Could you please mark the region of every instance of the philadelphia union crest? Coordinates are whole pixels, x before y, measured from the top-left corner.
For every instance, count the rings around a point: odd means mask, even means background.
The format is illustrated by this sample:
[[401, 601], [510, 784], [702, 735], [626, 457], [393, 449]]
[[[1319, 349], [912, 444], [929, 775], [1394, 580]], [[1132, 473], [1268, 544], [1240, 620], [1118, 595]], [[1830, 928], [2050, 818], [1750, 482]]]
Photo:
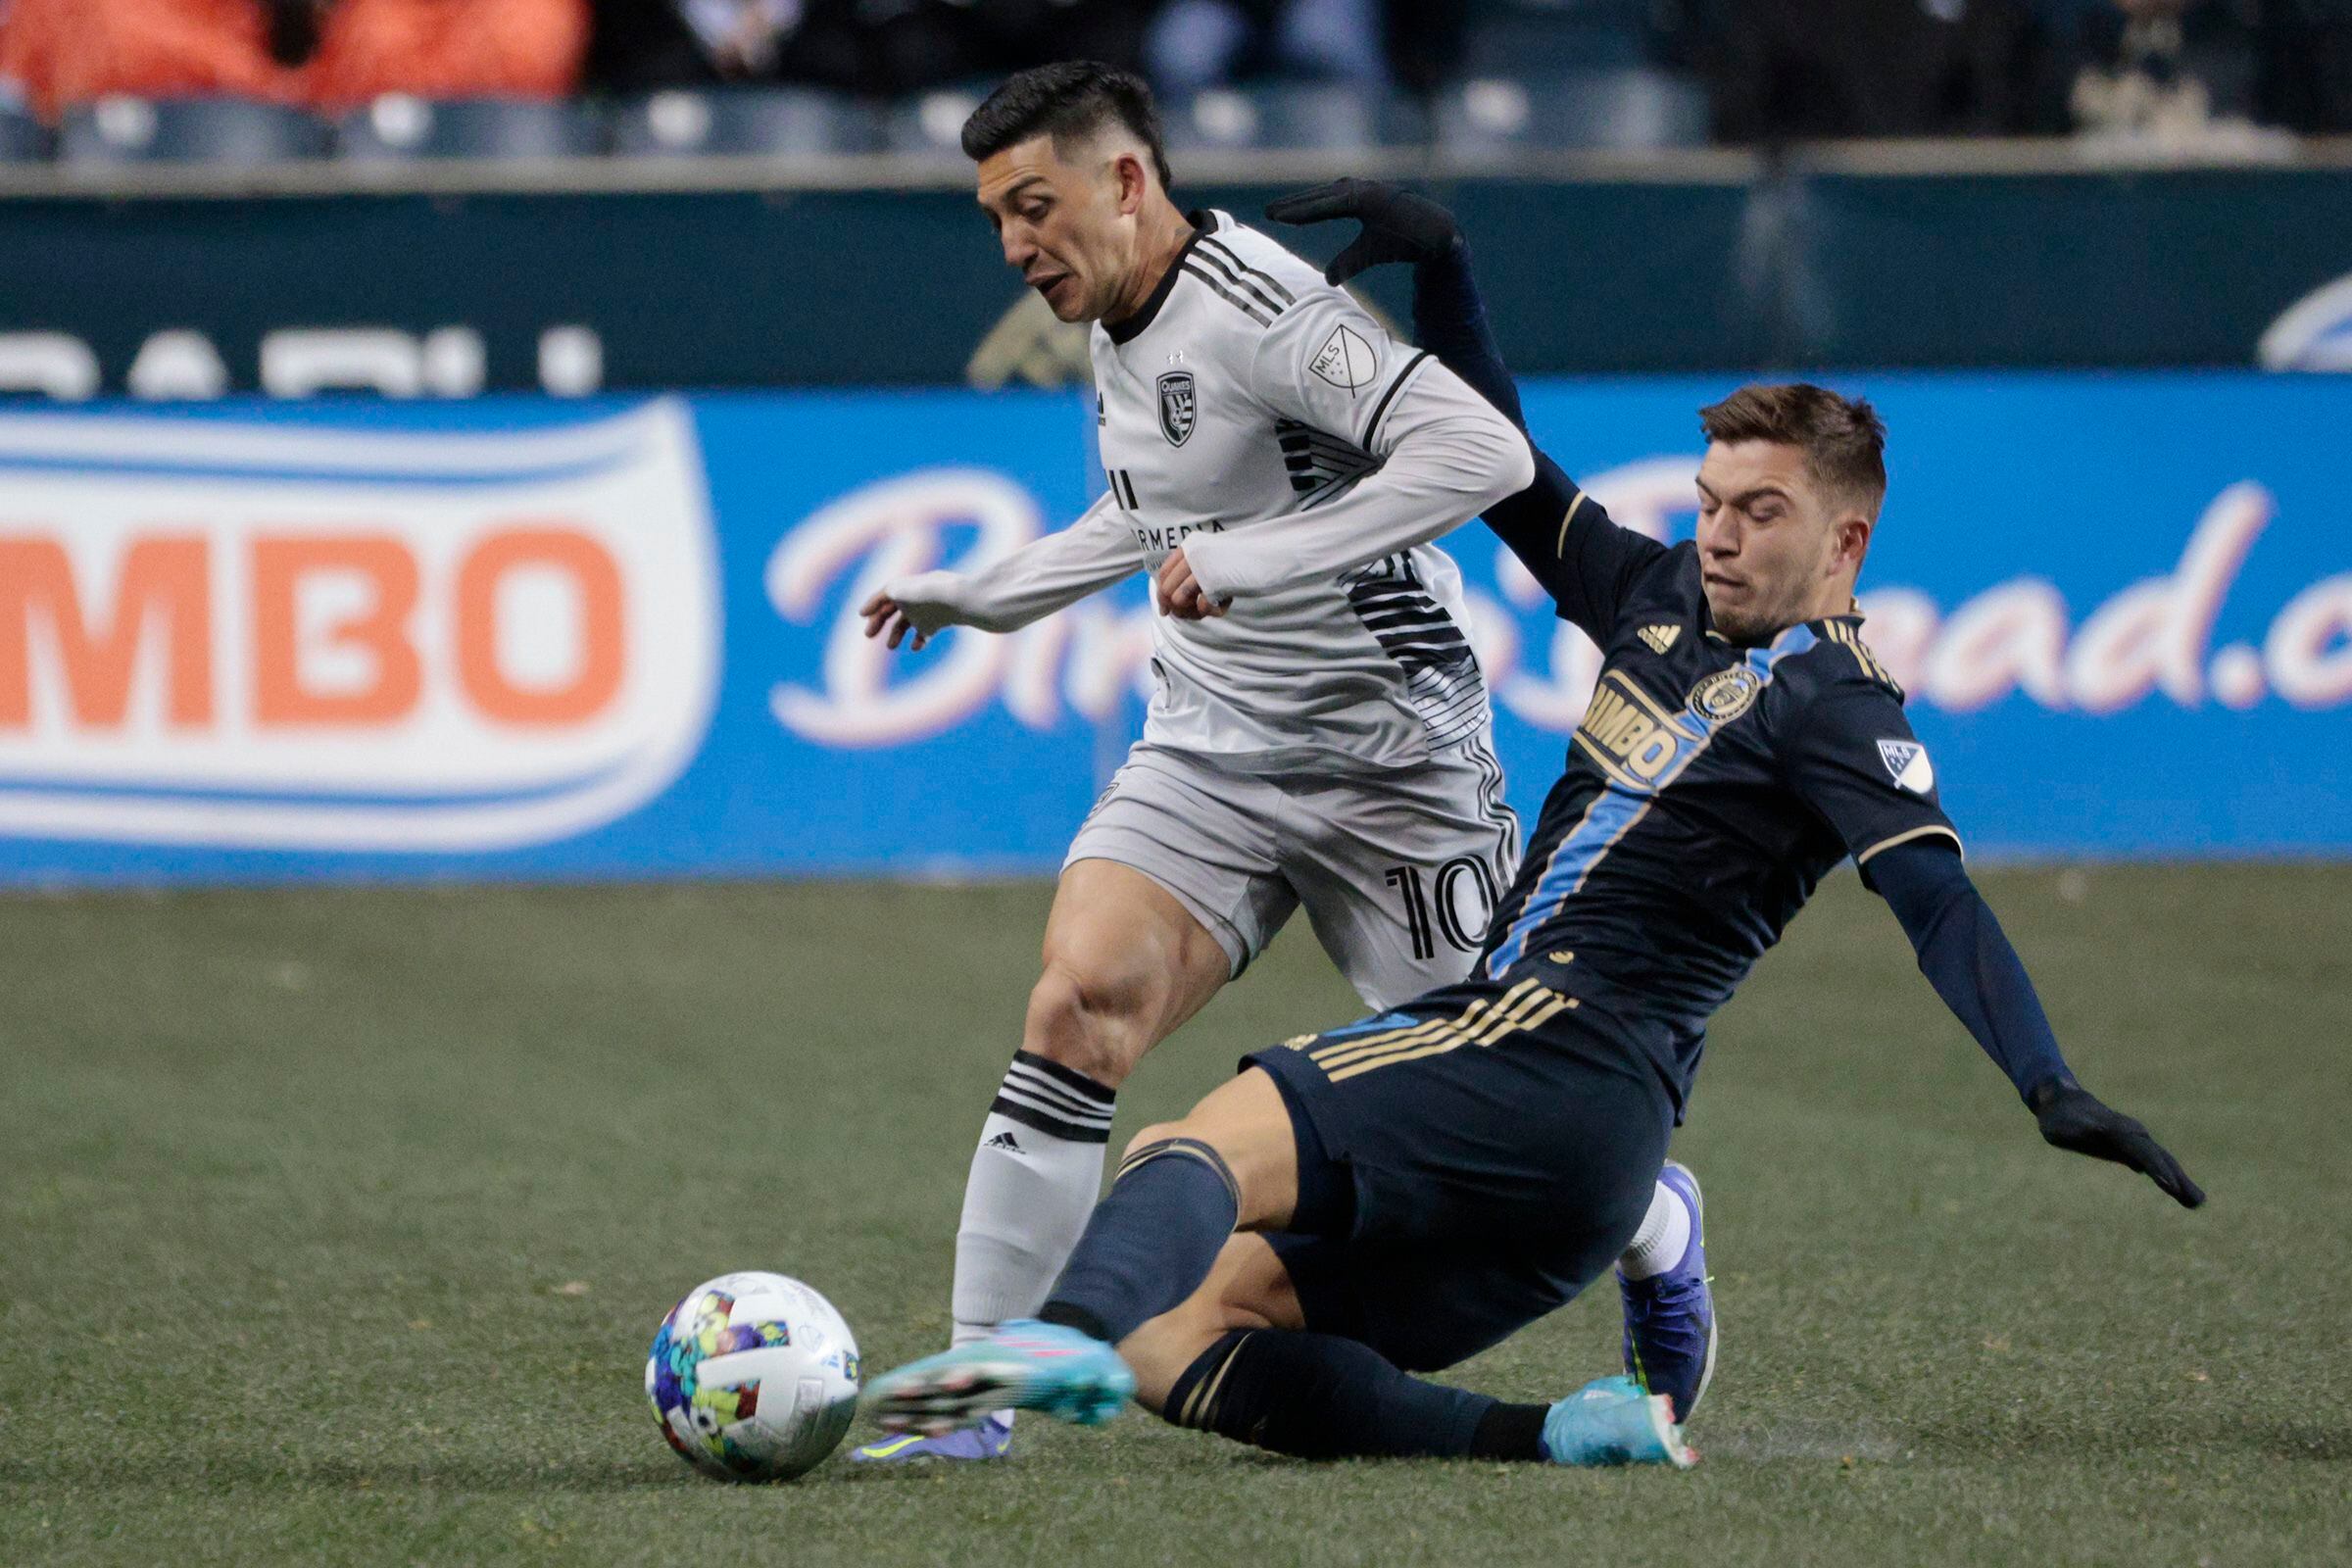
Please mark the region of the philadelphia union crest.
[[1687, 705], [1691, 712], [1711, 724], [1728, 723], [1744, 713], [1755, 701], [1763, 685], [1762, 678], [1743, 663], [1714, 672], [1696, 684], [1688, 696]]
[[1197, 421], [1197, 401], [1194, 375], [1188, 371], [1172, 371], [1160, 375], [1157, 381], [1159, 419], [1163, 433], [1172, 445], [1181, 446], [1190, 438]]

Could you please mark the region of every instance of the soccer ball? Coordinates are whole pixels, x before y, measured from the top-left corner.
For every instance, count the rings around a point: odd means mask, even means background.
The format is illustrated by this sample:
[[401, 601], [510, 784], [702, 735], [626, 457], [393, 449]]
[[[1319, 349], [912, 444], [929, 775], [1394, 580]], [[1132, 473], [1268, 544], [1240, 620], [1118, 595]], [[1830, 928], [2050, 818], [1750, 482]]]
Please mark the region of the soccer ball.
[[840, 1314], [819, 1293], [789, 1277], [765, 1272], [736, 1272], [716, 1277], [694, 1290], [662, 1320], [654, 1339], [645, 1374], [646, 1392], [664, 1438], [680, 1455], [704, 1473], [726, 1481], [791, 1480], [816, 1466], [835, 1448], [853, 1421], [859, 1390], [859, 1357], [854, 1339]]

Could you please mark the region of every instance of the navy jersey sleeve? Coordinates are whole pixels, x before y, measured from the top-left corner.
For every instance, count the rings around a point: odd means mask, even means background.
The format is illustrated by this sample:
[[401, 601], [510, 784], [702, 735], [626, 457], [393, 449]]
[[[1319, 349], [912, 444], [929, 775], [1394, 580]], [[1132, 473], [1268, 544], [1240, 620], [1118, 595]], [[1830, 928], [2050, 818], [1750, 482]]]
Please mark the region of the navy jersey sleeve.
[[[1787, 781], [1838, 837], [1870, 882], [1871, 859], [1896, 846], [1938, 836], [1958, 846], [1960, 837], [1940, 806], [1932, 759], [1911, 730], [1896, 688], [1863, 671], [1867, 649], [1850, 650], [1856, 667], [1850, 674], [1831, 667], [1812, 695], [1789, 715], [1778, 747]], [[1814, 656], [1832, 665], [1849, 658], [1849, 649], [1828, 648]]]
[[[1597, 501], [1576, 489], [1546, 538], [1533, 542], [1550, 557], [1544, 570], [1530, 567], [1553, 597], [1558, 614], [1576, 625], [1605, 649], [1626, 598], [1639, 577], [1668, 552], [1669, 548], [1612, 521]], [[1514, 543], [1514, 550], [1527, 562], [1529, 553]], [[1539, 479], [1545, 461], [1539, 452]]]
[[[1559, 613], [1605, 647], [1624, 597], [1641, 571], [1666, 552], [1663, 546], [1615, 524], [1531, 438], [1536, 464], [1534, 483], [1486, 511], [1485, 519], [1553, 599]], [[1517, 390], [1490, 328], [1463, 245], [1415, 269], [1414, 316], [1416, 335], [1424, 347], [1524, 429], [1525, 421]]]

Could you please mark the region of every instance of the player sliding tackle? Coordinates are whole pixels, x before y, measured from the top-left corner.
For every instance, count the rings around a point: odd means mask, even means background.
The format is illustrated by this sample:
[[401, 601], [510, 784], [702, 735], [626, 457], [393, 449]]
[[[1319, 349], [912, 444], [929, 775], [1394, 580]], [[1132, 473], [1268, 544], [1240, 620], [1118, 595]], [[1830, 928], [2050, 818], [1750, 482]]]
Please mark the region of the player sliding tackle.
[[[1069, 847], [1018, 1051], [990, 1107], [970, 1168], [956, 1247], [953, 1308], [959, 1343], [1037, 1311], [1098, 1199], [1116, 1090], [1142, 1057], [1238, 974], [1301, 904], [1333, 960], [1376, 1010], [1460, 979], [1472, 964], [1495, 899], [1516, 871], [1518, 824], [1502, 802], [1487, 691], [1465, 635], [1457, 569], [1432, 541], [1528, 483], [1532, 465], [1523, 434], [1446, 368], [1401, 344], [1310, 266], [1226, 215], [1175, 207], [1152, 100], [1141, 80], [1098, 65], [1068, 62], [1019, 74], [989, 97], [963, 128], [981, 204], [1010, 265], [1062, 320], [1094, 322], [1090, 339], [1106, 494], [1070, 527], [970, 573], [932, 571], [892, 581], [864, 607], [869, 634], [916, 643], [953, 624], [1006, 632], [1149, 568], [1156, 577], [1152, 697], [1143, 737]], [[1701, 1392], [1713, 1331], [1691, 1180], [1680, 1169], [1654, 1185], [1623, 1260], [1628, 1355], [1688, 1404]], [[893, 1440], [857, 1450], [865, 1462], [1001, 1457], [1010, 1429], [995, 1419], [940, 1442]]]
[[[1705, 410], [1696, 541], [1669, 549], [1620, 527], [1544, 457], [1532, 487], [1488, 511], [1488, 520], [1605, 658], [1597, 689], [1471, 977], [1383, 1015], [1259, 1053], [1182, 1120], [1143, 1131], [1037, 1319], [876, 1379], [868, 1397], [886, 1427], [942, 1430], [1005, 1400], [1093, 1424], [1132, 1395], [1169, 1420], [1300, 1456], [1454, 1455], [1564, 1462], [1690, 1461], [1662, 1397], [1606, 1378], [1552, 1405], [1514, 1405], [1407, 1375], [1455, 1363], [1551, 1310], [1597, 1275], [1637, 1226], [1697, 1067], [1705, 1024], [1832, 867], [1849, 856], [1909, 935], [1928, 980], [2010, 1079], [2052, 1145], [2140, 1170], [2186, 1207], [2205, 1197], [2141, 1125], [2099, 1102], [2069, 1072], [2022, 964], [1971, 882], [1896, 689], [1860, 638], [1851, 596], [1884, 500], [1883, 426], [1869, 406], [1810, 385], [1751, 386]], [[1425, 344], [1516, 419], [1517, 395], [1486, 331], [1463, 247], [1445, 210], [1380, 185], [1344, 181], [1269, 209], [1290, 221], [1359, 217], [1366, 231], [1334, 265], [1334, 277], [1382, 259], [1417, 262], [1416, 317]]]

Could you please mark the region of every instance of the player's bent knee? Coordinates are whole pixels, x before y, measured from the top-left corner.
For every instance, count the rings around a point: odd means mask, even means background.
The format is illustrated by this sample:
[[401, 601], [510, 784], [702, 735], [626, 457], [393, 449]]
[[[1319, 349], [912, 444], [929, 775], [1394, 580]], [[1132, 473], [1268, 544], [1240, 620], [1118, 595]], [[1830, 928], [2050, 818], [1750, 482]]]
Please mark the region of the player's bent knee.
[[1122, 995], [1122, 988], [1092, 981], [1077, 970], [1050, 963], [1032, 990], [1025, 1022], [1023, 1049], [1072, 1069], [1115, 1089], [1132, 1070], [1152, 1042], [1143, 1017], [1146, 1009]]
[[1181, 1123], [1162, 1123], [1148, 1126], [1137, 1133], [1128, 1143], [1122, 1152], [1122, 1166], [1142, 1151], [1155, 1144], [1163, 1143], [1185, 1135]]

